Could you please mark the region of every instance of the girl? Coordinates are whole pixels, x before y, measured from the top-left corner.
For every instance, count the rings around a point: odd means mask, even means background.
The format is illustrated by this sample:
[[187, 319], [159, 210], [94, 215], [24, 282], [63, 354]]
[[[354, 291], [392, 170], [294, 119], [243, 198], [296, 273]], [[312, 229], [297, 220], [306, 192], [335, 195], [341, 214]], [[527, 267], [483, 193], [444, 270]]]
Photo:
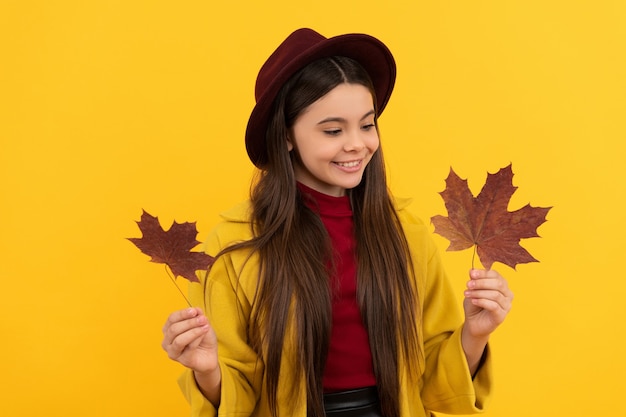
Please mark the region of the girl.
[[467, 414], [482, 411], [489, 395], [491, 380], [488, 338], [509, 312], [513, 296], [505, 281], [496, 271], [472, 270], [464, 296], [465, 322], [461, 319], [456, 302], [427, 227], [406, 211], [407, 201], [392, 198], [388, 192], [377, 121], [391, 94], [395, 79], [395, 62], [388, 48], [378, 40], [359, 33], [326, 38], [310, 29], [300, 29], [289, 35], [260, 69], [256, 87], [256, 103], [249, 120], [245, 138], [248, 155], [260, 171], [249, 201], [227, 212], [206, 243], [206, 251], [217, 259], [200, 286], [191, 285], [190, 296], [206, 309], [190, 308], [172, 313], [164, 326], [163, 347], [171, 358], [188, 368], [179, 381], [194, 416], [285, 416], [289, 417], [356, 416], [416, 417], [438, 412]]

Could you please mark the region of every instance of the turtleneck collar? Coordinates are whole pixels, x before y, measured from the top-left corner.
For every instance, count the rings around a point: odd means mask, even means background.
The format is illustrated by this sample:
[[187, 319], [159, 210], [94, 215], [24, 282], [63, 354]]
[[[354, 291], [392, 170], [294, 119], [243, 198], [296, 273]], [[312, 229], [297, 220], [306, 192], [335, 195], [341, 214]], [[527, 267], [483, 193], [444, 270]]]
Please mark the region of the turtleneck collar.
[[338, 197], [325, 194], [311, 188], [297, 181], [297, 186], [301, 193], [302, 193], [305, 204], [312, 210], [323, 216], [342, 217], [352, 216], [352, 211], [349, 197], [346, 195]]

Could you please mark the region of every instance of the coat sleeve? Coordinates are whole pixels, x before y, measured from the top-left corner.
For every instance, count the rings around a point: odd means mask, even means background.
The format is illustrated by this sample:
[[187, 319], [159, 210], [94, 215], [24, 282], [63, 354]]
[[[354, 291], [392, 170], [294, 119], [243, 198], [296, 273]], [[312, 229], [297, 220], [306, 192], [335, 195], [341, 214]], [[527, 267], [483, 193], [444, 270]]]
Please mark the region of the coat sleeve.
[[472, 379], [461, 342], [461, 332], [463, 320], [460, 305], [462, 301], [453, 288], [444, 270], [438, 250], [427, 228], [420, 220], [406, 214], [404, 218], [409, 224], [405, 227], [413, 255], [417, 274], [419, 295], [422, 311], [422, 332], [424, 347], [425, 363], [421, 383], [421, 399], [425, 408], [430, 411], [452, 414], [470, 414], [482, 412], [489, 399], [492, 381], [491, 372], [491, 356], [488, 347], [480, 367]]
[[[251, 309], [251, 302], [255, 288], [255, 279], [256, 262], [239, 253], [231, 253], [217, 258], [206, 278], [202, 275], [200, 284], [191, 284], [189, 291], [192, 303], [203, 307], [208, 318], [217, 335], [219, 363], [222, 377], [220, 406], [218, 410], [205, 398], [198, 388], [191, 370], [185, 370], [178, 383], [191, 406], [191, 417], [199, 417], [224, 416], [248, 416], [252, 414], [256, 406], [261, 390], [264, 365], [248, 342], [247, 330]], [[235, 228], [246, 226], [232, 224], [216, 228], [205, 244], [207, 253], [216, 254], [226, 241], [237, 235]]]

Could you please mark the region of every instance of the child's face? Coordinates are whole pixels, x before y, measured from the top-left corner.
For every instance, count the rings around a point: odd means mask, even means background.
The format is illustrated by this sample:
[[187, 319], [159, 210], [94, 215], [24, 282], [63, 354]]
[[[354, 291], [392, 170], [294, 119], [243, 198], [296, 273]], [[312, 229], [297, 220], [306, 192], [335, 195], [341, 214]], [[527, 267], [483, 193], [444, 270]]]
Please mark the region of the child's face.
[[344, 83], [337, 86], [327, 94], [309, 106], [296, 120], [292, 129], [288, 147], [299, 155], [294, 168], [297, 180], [307, 186], [325, 194], [336, 196], [345, 195], [346, 189], [352, 189], [360, 183], [365, 168], [379, 145], [379, 139], [375, 123], [375, 116], [372, 96], [367, 88], [361, 85]]

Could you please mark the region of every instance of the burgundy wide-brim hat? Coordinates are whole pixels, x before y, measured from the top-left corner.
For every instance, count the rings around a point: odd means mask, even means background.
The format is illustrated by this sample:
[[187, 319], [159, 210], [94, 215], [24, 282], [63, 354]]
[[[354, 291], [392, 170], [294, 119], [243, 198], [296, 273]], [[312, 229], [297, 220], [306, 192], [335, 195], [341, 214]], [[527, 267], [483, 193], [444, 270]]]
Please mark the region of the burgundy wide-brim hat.
[[267, 126], [274, 99], [285, 82], [295, 73], [308, 64], [318, 59], [333, 56], [342, 56], [354, 59], [361, 64], [368, 73], [374, 85], [377, 103], [377, 115], [381, 114], [389, 99], [395, 83], [396, 69], [394, 58], [388, 48], [380, 40], [365, 34], [347, 34], [326, 38], [312, 29], [304, 28], [291, 33], [269, 57], [260, 70], [256, 82], [255, 93], [256, 103], [248, 122], [245, 138], [247, 152], [251, 160], [257, 167], [262, 168], [267, 162], [266, 135]]

